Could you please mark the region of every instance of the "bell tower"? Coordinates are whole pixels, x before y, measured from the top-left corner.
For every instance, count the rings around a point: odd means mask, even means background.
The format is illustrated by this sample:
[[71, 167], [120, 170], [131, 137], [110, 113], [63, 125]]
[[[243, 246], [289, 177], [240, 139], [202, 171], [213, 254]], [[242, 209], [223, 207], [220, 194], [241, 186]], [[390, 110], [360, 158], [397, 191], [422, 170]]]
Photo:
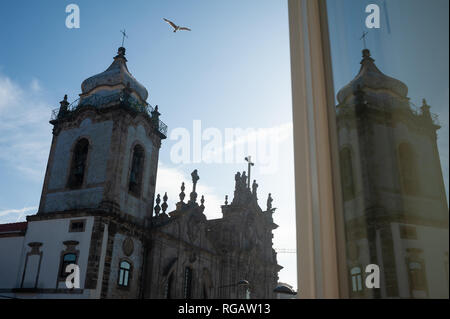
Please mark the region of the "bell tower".
[[106, 71], [86, 79], [81, 86], [82, 92], [79, 99], [70, 105], [65, 96], [59, 109], [54, 111], [50, 122], [53, 126], [53, 137], [38, 214], [48, 214], [59, 212], [81, 210], [105, 210], [119, 213], [141, 222], [151, 215], [155, 186], [159, 151], [161, 140], [166, 138], [166, 127], [159, 119], [160, 114], [157, 107], [153, 108], [146, 102], [148, 95], [147, 89], [131, 75], [126, 65], [125, 48], [120, 47], [112, 63]]
[[124, 47], [120, 47], [112, 63], [106, 70], [83, 81], [79, 99], [70, 104], [65, 96], [58, 109], [54, 110], [50, 122], [53, 126], [53, 135], [38, 213], [27, 218], [31, 229], [38, 229], [29, 233], [28, 241], [39, 244], [43, 252], [42, 262], [44, 274], [37, 286], [65, 292], [65, 264], [74, 263], [80, 268], [80, 287], [87, 298], [137, 298], [142, 295], [146, 251], [149, 240], [149, 223], [152, 213], [159, 155], [162, 140], [166, 138], [167, 128], [159, 119], [160, 115], [157, 105], [153, 108], [147, 102], [148, 90], [134, 78], [128, 70]]
[[[407, 95], [409, 89], [403, 82], [383, 74], [377, 67], [368, 49], [364, 49], [360, 71], [353, 80], [339, 91], [337, 97], [339, 103], [336, 108], [344, 216], [349, 283], [353, 297], [396, 297], [419, 298], [448, 296], [448, 291], [430, 291], [425, 283], [445, 278], [445, 274], [434, 272], [429, 269], [445, 270], [445, 259], [448, 254], [448, 240], [443, 241], [448, 235], [449, 214], [437, 142], [437, 132], [440, 126], [436, 115], [430, 113], [430, 108], [424, 98], [421, 109], [414, 107]], [[358, 282], [364, 267], [373, 263], [380, 267], [381, 277], [381, 289], [366, 289]]]

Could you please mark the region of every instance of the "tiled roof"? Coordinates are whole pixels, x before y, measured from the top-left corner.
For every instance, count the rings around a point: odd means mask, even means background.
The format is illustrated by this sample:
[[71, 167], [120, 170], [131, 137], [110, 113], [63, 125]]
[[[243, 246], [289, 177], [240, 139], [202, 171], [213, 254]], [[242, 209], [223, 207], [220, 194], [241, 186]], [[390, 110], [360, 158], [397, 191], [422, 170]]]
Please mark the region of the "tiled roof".
[[26, 230], [28, 222], [18, 222], [18, 223], [14, 223], [0, 224], [0, 233], [1, 233], [22, 232]]

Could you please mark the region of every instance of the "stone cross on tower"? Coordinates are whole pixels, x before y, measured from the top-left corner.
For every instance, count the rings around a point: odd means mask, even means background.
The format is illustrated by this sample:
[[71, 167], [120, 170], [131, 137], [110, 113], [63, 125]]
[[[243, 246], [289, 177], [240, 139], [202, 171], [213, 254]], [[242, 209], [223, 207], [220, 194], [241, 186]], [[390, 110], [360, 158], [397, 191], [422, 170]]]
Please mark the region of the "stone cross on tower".
[[196, 189], [196, 185], [198, 181], [200, 178], [198, 174], [198, 172], [196, 168], [191, 174], [193, 185], [193, 189], [190, 195], [190, 201], [193, 203], [195, 203], [197, 196]]
[[251, 166], [254, 166], [254, 164], [251, 160], [251, 156], [247, 156], [246, 158], [245, 156], [245, 159], [248, 163], [248, 170], [247, 183], [247, 187], [250, 188], [250, 180]]
[[125, 38], [128, 38], [128, 35], [126, 33], [125, 29], [120, 31], [122, 34], [122, 45], [121, 45], [123, 48]]
[[360, 39], [361, 40], [363, 40], [364, 48], [365, 49], [367, 49], [366, 44], [366, 37], [368, 33], [369, 32], [363, 31], [363, 33]]

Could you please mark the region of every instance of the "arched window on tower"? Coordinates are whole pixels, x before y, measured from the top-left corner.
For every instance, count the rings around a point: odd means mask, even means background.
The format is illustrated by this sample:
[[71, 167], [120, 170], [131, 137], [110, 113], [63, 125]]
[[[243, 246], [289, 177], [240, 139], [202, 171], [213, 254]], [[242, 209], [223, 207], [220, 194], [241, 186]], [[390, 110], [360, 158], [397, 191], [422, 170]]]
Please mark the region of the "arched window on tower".
[[136, 196], [140, 196], [143, 170], [144, 158], [144, 150], [141, 145], [136, 145], [133, 150], [132, 163], [129, 179], [129, 191]]
[[119, 263], [119, 264], [118, 285], [122, 287], [127, 287], [129, 286], [130, 276], [132, 268], [132, 267], [131, 263], [125, 260], [124, 260]]
[[77, 255], [74, 253], [66, 253], [62, 256], [62, 260], [60, 270], [60, 276], [61, 278], [65, 278], [70, 274], [66, 272], [66, 270], [67, 266], [71, 264], [75, 264], [77, 259]]
[[402, 192], [408, 195], [418, 195], [419, 191], [418, 169], [415, 155], [411, 147], [408, 143], [403, 143], [398, 146], [398, 168], [401, 188]]
[[192, 296], [192, 268], [188, 267], [185, 267], [184, 278], [184, 286], [183, 284], [184, 291], [183, 296], [184, 294], [184, 299], [190, 299]]
[[352, 291], [355, 293], [359, 292], [363, 290], [362, 281], [362, 275], [361, 268], [357, 266], [355, 267], [354, 267], [350, 270], [352, 287]]
[[72, 158], [71, 168], [69, 177], [68, 182], [68, 187], [72, 189], [76, 189], [82, 186], [85, 173], [86, 169], [86, 163], [88, 154], [89, 144], [87, 139], [83, 138], [78, 141], [75, 146], [73, 151]]
[[344, 201], [350, 200], [354, 198], [355, 194], [355, 184], [354, 179], [353, 166], [352, 153], [350, 147], [344, 147], [340, 152], [340, 161], [341, 171], [342, 189], [343, 197]]
[[173, 278], [174, 277], [173, 273], [171, 273], [168, 278], [164, 286], [164, 295], [165, 299], [171, 299], [173, 298], [172, 294]]

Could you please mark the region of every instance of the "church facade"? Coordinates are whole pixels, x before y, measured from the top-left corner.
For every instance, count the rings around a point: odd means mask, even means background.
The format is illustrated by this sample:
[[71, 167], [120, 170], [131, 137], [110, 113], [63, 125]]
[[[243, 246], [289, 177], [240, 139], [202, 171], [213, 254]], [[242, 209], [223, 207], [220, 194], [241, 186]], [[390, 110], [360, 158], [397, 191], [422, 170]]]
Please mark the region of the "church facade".
[[[71, 104], [64, 98], [59, 109], [52, 114], [53, 136], [38, 213], [28, 217], [26, 222], [0, 225], [0, 293], [11, 297], [24, 298], [276, 298], [273, 289], [277, 286], [279, 266], [272, 244], [273, 230], [278, 227], [273, 221], [272, 200], [270, 194], [265, 211], [257, 203], [257, 182], [251, 186], [244, 173], [235, 175], [236, 187], [233, 200], [221, 206], [223, 218], [208, 220], [204, 214], [204, 198], [197, 195], [196, 188], [199, 178], [197, 170], [192, 173], [192, 185], [180, 184], [180, 191], [179, 200], [174, 210], [168, 210], [167, 193], [162, 197], [155, 194], [159, 152], [168, 128], [159, 118], [158, 107], [152, 108], [146, 101], [149, 93], [130, 73], [126, 63], [125, 48], [121, 47], [108, 70], [84, 80], [79, 100]], [[73, 273], [67, 272], [74, 263], [79, 270], [79, 286], [68, 288], [66, 279]]]

